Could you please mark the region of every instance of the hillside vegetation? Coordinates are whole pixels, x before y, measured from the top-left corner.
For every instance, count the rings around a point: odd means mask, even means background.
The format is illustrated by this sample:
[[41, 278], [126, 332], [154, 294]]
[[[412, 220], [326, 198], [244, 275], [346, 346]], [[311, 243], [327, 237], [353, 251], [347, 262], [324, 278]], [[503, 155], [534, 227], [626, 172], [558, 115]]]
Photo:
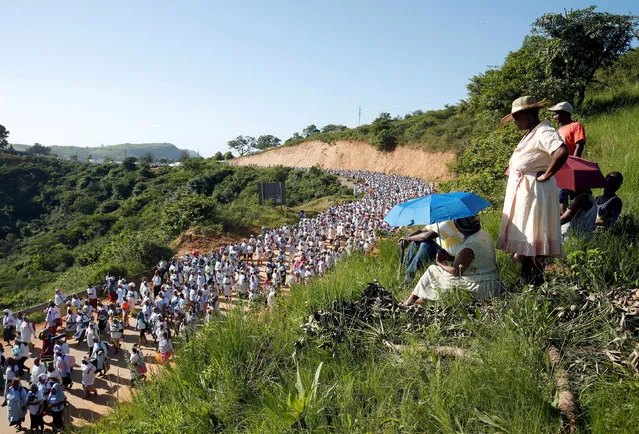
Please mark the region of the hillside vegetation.
[[[41, 145], [51, 154], [55, 155], [59, 158], [66, 160], [86, 161], [91, 160], [95, 162], [121, 161], [129, 157], [133, 157], [137, 158], [149, 156], [154, 161], [166, 160], [169, 161], [175, 161], [182, 159], [186, 156], [198, 156], [197, 152], [180, 149], [172, 143], [142, 143], [138, 144], [124, 143], [126, 144], [111, 145], [94, 147], [58, 146], [60, 145], [45, 146]], [[24, 152], [28, 152], [32, 147], [28, 145], [12, 144], [13, 148], [17, 151]]]
[[350, 195], [350, 191], [338, 183], [335, 177], [317, 170], [302, 172], [286, 168], [260, 169], [248, 167], [232, 167], [209, 160], [189, 159], [179, 168], [161, 167], [154, 169], [128, 161], [121, 165], [76, 163], [41, 157], [20, 157], [0, 158], [0, 247], [0, 308], [18, 309], [50, 298], [53, 288], [60, 287], [67, 293], [85, 289], [87, 282], [100, 283], [108, 271], [121, 276], [148, 270], [160, 259], [172, 256], [171, 241], [188, 228], [197, 227], [198, 233], [212, 235], [293, 221], [296, 213], [288, 208], [257, 204], [257, 183], [261, 181], [286, 181], [288, 207], [295, 207], [318, 198]]
[[[568, 90], [580, 104], [579, 118], [585, 125], [588, 137], [585, 157], [598, 161], [603, 170], [621, 170], [626, 178], [620, 194], [624, 202], [624, 214], [613, 230], [599, 232], [589, 240], [575, 239], [564, 244], [566, 256], [547, 270], [546, 283], [538, 289], [519, 284], [519, 267], [506, 253], [498, 252], [498, 266], [507, 294], [488, 302], [472, 302], [466, 294], [451, 292], [438, 303], [406, 311], [397, 307], [396, 300], [403, 300], [411, 289], [401, 287], [396, 273], [399, 254], [395, 239], [382, 240], [377, 255], [347, 257], [333, 272], [304, 286], [293, 286], [290, 297], [280, 300], [275, 312], [245, 313], [239, 309], [205, 328], [179, 350], [174, 364], [141, 388], [131, 403], [119, 404], [113, 413], [84, 432], [154, 433], [247, 432], [492, 432], [517, 433], [600, 432], [621, 433], [636, 432], [639, 425], [639, 377], [636, 363], [639, 350], [639, 249], [639, 226], [637, 158], [639, 100], [638, 53], [631, 52], [613, 64], [599, 69], [584, 88], [581, 80]], [[520, 135], [511, 127], [498, 129], [485, 120], [498, 118], [513, 99], [525, 93], [563, 92], [549, 76], [535, 75], [526, 56], [534, 49], [544, 48], [544, 39], [528, 38], [521, 51], [508, 56], [505, 68], [488, 71], [473, 81], [476, 120], [467, 127], [482, 132], [463, 145], [456, 167], [458, 178], [441, 187], [475, 190], [491, 198], [497, 206], [482, 215], [482, 225], [496, 238], [501, 216], [499, 204], [504, 185], [505, 163]], [[562, 47], [553, 35], [546, 62], [557, 66], [558, 59], [550, 48]], [[593, 27], [592, 9], [575, 13]], [[537, 24], [543, 32], [556, 16], [545, 16]], [[376, 280], [392, 294], [378, 292], [372, 280]], [[564, 71], [576, 66], [565, 56]], [[586, 51], [574, 51], [575, 56], [586, 56]], [[450, 118], [467, 115], [457, 110]], [[334, 134], [355, 134], [344, 130]]]

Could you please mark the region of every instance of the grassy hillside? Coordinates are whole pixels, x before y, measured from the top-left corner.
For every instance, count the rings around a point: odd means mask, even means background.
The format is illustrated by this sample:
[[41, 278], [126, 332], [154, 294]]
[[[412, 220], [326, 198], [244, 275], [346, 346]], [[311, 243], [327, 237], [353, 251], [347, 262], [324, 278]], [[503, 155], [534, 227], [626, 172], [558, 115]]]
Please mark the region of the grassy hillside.
[[[51, 153], [57, 155], [60, 159], [69, 160], [75, 158], [79, 161], [87, 161], [90, 159], [99, 162], [106, 160], [117, 161], [121, 161], [128, 157], [134, 157], [138, 158], [150, 153], [154, 160], [166, 159], [172, 161], [178, 160], [182, 150], [170, 143], [146, 143], [136, 144], [126, 143], [123, 144], [92, 147], [58, 146], [56, 145], [50, 146]], [[24, 152], [29, 149], [29, 145], [14, 144], [13, 147], [18, 151]], [[198, 156], [197, 152], [193, 151], [188, 151], [191, 156]]]

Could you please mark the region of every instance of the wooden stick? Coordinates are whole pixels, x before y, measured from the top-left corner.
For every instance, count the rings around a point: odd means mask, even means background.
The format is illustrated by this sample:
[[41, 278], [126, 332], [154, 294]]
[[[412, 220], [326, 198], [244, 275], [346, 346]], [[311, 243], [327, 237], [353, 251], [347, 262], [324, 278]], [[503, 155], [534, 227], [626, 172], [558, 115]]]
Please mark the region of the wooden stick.
[[572, 393], [569, 389], [569, 383], [568, 374], [560, 365], [561, 359], [559, 350], [555, 347], [551, 346], [548, 353], [552, 367], [554, 371], [554, 378], [557, 389], [558, 407], [563, 417], [566, 419], [567, 425], [562, 431], [572, 433], [576, 431], [576, 407], [574, 395]]

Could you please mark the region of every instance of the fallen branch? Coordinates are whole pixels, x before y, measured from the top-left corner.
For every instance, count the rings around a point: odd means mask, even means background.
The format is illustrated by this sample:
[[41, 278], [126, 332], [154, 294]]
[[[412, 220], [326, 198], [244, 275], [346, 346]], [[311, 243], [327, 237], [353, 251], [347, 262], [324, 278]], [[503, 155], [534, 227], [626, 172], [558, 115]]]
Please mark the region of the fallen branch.
[[387, 347], [397, 351], [413, 350], [421, 353], [427, 351], [432, 352], [439, 356], [450, 357], [457, 359], [464, 359], [478, 363], [482, 363], [481, 359], [467, 350], [462, 348], [451, 346], [426, 346], [412, 345], [414, 346], [397, 344], [385, 340], [384, 343]]
[[568, 373], [560, 366], [560, 352], [556, 347], [552, 346], [549, 350], [548, 353], [554, 373], [554, 378], [557, 389], [557, 397], [558, 407], [562, 415], [566, 421], [566, 425], [562, 431], [572, 433], [576, 431], [576, 407], [574, 395], [572, 393], [569, 389]]

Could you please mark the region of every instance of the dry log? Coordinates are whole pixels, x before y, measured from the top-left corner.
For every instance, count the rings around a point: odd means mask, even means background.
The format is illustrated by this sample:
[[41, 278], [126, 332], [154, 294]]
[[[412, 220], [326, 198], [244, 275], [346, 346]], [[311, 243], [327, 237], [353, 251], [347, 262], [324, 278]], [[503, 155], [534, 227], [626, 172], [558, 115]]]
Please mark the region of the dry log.
[[568, 374], [561, 366], [560, 361], [560, 351], [555, 347], [553, 346], [549, 349], [548, 353], [553, 370], [556, 387], [557, 387], [558, 407], [566, 422], [564, 432], [574, 433], [576, 429], [576, 407], [574, 395], [570, 392]]

